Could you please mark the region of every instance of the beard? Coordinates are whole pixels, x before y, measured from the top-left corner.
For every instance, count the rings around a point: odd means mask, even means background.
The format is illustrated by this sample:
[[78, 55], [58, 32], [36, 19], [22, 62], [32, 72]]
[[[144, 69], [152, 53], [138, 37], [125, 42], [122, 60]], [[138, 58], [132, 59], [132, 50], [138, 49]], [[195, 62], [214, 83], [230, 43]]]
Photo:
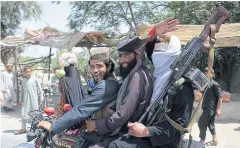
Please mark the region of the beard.
[[7, 70], [9, 73], [12, 72], [12, 69], [7, 69]]
[[107, 72], [103, 73], [105, 72], [101, 72], [96, 76], [97, 75], [93, 75], [93, 78], [96, 83], [97, 83], [102, 80], [104, 80], [108, 78], [108, 73]]
[[120, 74], [123, 79], [125, 79], [127, 76], [136, 65], [137, 63], [137, 61], [135, 57], [133, 61], [132, 59], [132, 61], [128, 63], [127, 67], [122, 67], [120, 64]]

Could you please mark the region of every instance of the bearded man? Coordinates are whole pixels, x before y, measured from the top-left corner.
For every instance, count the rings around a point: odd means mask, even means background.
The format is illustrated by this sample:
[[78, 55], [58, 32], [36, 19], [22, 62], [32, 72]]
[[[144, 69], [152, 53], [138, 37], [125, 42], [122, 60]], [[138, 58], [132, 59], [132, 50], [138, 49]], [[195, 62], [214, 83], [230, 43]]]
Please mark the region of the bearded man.
[[[158, 118], [156, 118], [151, 126], [144, 125], [144, 123], [134, 122], [128, 124], [128, 134], [132, 136], [129, 138], [121, 137], [113, 141], [109, 144], [108, 148], [179, 148], [181, 139], [181, 133], [170, 124], [164, 116], [161, 121], [161, 116]], [[172, 98], [168, 105], [171, 110], [167, 114], [171, 119], [180, 125], [184, 127], [188, 125], [191, 116], [192, 106], [194, 99], [193, 87], [190, 82], [185, 82], [180, 85], [175, 94], [171, 96], [166, 94], [164, 98], [169, 97], [167, 98]], [[154, 38], [154, 39], [146, 44], [146, 50], [148, 57], [154, 64], [155, 68], [155, 72], [159, 72], [157, 71], [162, 70], [167, 66], [163, 63], [169, 64], [171, 61], [163, 61], [159, 64], [155, 61], [156, 55], [153, 55], [155, 50], [157, 49], [156, 44], [160, 43], [160, 40], [158, 38]], [[174, 28], [179, 22], [176, 20], [172, 20], [168, 19], [156, 25], [155, 30], [156, 28], [155, 35], [163, 38], [164, 33], [172, 31], [178, 28]], [[156, 79], [155, 82], [155, 89], [160, 89], [162, 86], [164, 81], [160, 81]], [[157, 73], [156, 77], [162, 77], [163, 75]], [[174, 41], [174, 44], [180, 44], [180, 42]], [[181, 45], [177, 45], [177, 49], [178, 51]], [[155, 99], [154, 94], [152, 98]]]

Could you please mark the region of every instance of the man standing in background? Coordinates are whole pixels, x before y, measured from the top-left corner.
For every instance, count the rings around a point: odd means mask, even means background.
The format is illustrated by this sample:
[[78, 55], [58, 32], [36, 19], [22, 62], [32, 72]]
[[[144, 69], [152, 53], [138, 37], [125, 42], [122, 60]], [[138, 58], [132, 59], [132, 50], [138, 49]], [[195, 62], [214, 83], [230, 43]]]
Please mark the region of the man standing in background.
[[[6, 82], [5, 86], [9, 86], [8, 89], [4, 90], [6, 89], [1, 90], [3, 94], [4, 102], [3, 100], [3, 105], [4, 109], [8, 110], [13, 108], [14, 102], [16, 102], [16, 97], [15, 92], [17, 83], [16, 79], [16, 75], [15, 74], [12, 70], [13, 69], [13, 65], [11, 64], [7, 64], [6, 67], [6, 71], [5, 71], [2, 73], [3, 77], [4, 80], [2, 81]], [[6, 80], [7, 79], [9, 80]]]
[[[200, 134], [199, 136], [201, 140], [200, 141], [201, 143], [206, 145], [209, 146], [217, 146], [218, 142], [216, 134], [215, 123], [215, 116], [218, 116], [218, 118], [221, 114], [220, 108], [221, 108], [222, 101], [220, 85], [212, 79], [215, 77], [214, 71], [212, 68], [210, 76], [210, 84], [208, 90], [207, 90], [203, 99], [203, 101], [202, 108], [203, 112], [199, 119], [198, 124], [200, 132]], [[207, 127], [208, 128], [212, 136], [213, 140], [207, 143], [205, 143]], [[205, 68], [205, 75], [208, 75], [208, 70], [209, 69]]]
[[54, 76], [51, 77], [51, 82], [52, 94], [52, 98], [54, 106], [55, 108], [59, 102], [60, 98], [60, 93], [58, 88], [59, 84], [59, 80], [57, 76], [56, 75], [56, 74], [59, 69], [57, 66], [56, 68], [54, 68], [53, 72]]

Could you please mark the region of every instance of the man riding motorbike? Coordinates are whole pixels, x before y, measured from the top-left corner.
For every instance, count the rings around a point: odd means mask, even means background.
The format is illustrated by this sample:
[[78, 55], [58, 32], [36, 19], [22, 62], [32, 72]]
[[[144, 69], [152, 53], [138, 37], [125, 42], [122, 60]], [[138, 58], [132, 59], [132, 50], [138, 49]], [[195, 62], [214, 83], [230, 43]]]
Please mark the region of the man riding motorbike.
[[[74, 107], [53, 123], [53, 125], [46, 121], [39, 122], [39, 126], [50, 130], [50, 126], [57, 130], [53, 130], [54, 133], [57, 134], [76, 124], [82, 122], [80, 121], [86, 120], [90, 116], [95, 119], [101, 118], [108, 115], [108, 114], [112, 113], [111, 103], [116, 100], [119, 84], [114, 76], [114, 64], [112, 59], [110, 59], [108, 49], [104, 48], [93, 49], [90, 51], [91, 55], [89, 62], [90, 70], [96, 83], [92, 90], [91, 94], [88, 95], [78, 106]], [[78, 118], [73, 119], [72, 116], [76, 116]]]
[[[138, 121], [141, 115], [149, 104], [152, 95], [153, 87], [153, 81], [143, 61], [143, 55], [142, 50], [140, 50], [143, 45], [139, 45], [128, 48], [124, 48], [124, 46], [119, 47], [120, 66], [121, 74], [124, 79], [123, 83], [118, 94], [117, 102], [116, 111], [113, 115], [95, 121], [91, 120], [86, 121], [87, 132], [95, 132], [100, 135], [104, 135], [108, 133], [113, 133], [100, 142], [93, 144], [87, 147], [107, 147], [110, 142], [118, 137], [122, 134], [127, 133], [127, 126], [128, 122], [134, 122]], [[58, 133], [70, 126], [69, 124], [64, 124], [66, 123], [74, 121], [73, 124], [79, 122], [79, 118], [78, 114], [76, 110], [72, 110], [67, 113], [73, 117], [65, 116], [61, 118], [61, 125], [57, 126], [53, 123], [52, 127], [48, 125], [40, 124], [40, 126], [44, 127], [54, 132], [54, 133]], [[178, 21], [174, 20], [173, 21], [168, 19], [166, 22], [161, 22], [155, 27], [158, 28], [156, 33], [163, 35], [167, 32], [175, 30]]]

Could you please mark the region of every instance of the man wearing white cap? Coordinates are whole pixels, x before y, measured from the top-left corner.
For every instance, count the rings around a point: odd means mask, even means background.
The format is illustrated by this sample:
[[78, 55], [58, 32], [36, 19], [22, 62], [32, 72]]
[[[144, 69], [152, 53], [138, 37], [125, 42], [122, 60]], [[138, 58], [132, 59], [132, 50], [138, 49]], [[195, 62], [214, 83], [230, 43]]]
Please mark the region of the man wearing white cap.
[[168, 82], [172, 72], [170, 66], [178, 55], [181, 53], [180, 48], [181, 50], [181, 46], [179, 38], [173, 35], [172, 35], [170, 39], [170, 40], [169, 44], [161, 43], [157, 43], [155, 44], [152, 56], [152, 60], [154, 67], [154, 71], [153, 76], [155, 80], [154, 84], [154, 88], [152, 97], [151, 101], [156, 100], [160, 92], [164, 89]]
[[[16, 77], [14, 72], [12, 72], [13, 65], [11, 64], [7, 64], [6, 67], [6, 72], [5, 70], [2, 74], [5, 82], [6, 81], [7, 81], [6, 85], [11, 86], [7, 88], [9, 89], [4, 90], [6, 89], [1, 90], [3, 94], [4, 98], [3, 96], [4, 100], [3, 107], [7, 109], [7, 110], [12, 109], [13, 105], [13, 104], [16, 100], [16, 96], [14, 91], [16, 84]], [[7, 79], [9, 80], [6, 80]]]

